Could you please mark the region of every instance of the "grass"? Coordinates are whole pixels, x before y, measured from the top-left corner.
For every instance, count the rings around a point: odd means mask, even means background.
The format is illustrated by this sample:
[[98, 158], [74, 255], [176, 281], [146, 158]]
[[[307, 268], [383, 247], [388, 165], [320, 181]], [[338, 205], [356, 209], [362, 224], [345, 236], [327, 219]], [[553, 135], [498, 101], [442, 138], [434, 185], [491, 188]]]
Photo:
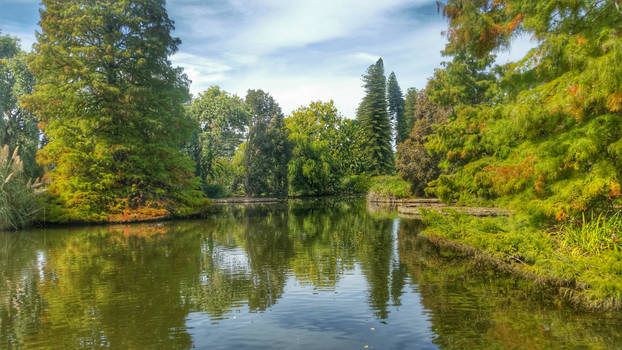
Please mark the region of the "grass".
[[371, 185], [369, 189], [369, 193], [381, 197], [387, 197], [390, 199], [402, 199], [407, 198], [412, 196], [410, 189], [410, 184], [398, 176], [376, 176], [371, 179]]
[[538, 282], [552, 285], [558, 288], [560, 298], [588, 309], [615, 310], [622, 310], [622, 248], [617, 238], [622, 227], [622, 218], [619, 213], [552, 228], [537, 227], [517, 215], [510, 217], [478, 218], [464, 214], [441, 215], [432, 211], [424, 212], [424, 220], [427, 226], [423, 234], [435, 241], [444, 240], [459, 247], [461, 245], [482, 253], [499, 263], [510, 267], [512, 271]]
[[580, 224], [571, 224], [563, 226], [560, 230], [560, 244], [567, 250], [571, 250], [574, 254], [583, 255], [588, 254], [593, 255], [597, 255], [608, 250], [618, 251], [622, 251], [622, 219], [620, 211], [608, 216], [601, 214], [596, 217], [592, 217], [587, 221], [584, 214]]
[[10, 152], [7, 144], [0, 148], [0, 231], [5, 230], [16, 230], [27, 226], [37, 219], [41, 206], [37, 188], [42, 185], [37, 181], [32, 181], [25, 176], [23, 170], [23, 164], [19, 156], [17, 148]]

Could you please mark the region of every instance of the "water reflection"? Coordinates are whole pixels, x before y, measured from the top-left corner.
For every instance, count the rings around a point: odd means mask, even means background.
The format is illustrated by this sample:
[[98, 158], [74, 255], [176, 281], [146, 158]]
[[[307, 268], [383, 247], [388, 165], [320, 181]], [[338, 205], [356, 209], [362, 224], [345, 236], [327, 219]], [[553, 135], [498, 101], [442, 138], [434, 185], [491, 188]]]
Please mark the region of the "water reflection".
[[416, 221], [404, 221], [378, 209], [368, 212], [363, 201], [293, 201], [288, 204], [227, 207], [210, 219], [148, 224], [56, 229], [0, 235], [0, 348], [159, 348], [163, 349], [214, 348], [405, 348], [456, 349], [489, 348], [613, 348], [622, 342], [620, 318], [578, 314], [565, 307], [554, 307], [527, 283], [475, 265], [454, 254], [431, 247], [416, 235], [421, 228]]

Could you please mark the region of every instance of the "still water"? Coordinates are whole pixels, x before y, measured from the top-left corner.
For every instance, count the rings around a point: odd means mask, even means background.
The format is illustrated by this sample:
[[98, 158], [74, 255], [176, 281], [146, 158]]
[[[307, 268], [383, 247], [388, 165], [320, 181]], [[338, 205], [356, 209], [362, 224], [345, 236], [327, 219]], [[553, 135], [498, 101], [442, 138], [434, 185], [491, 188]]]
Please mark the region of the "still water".
[[385, 212], [368, 210], [362, 200], [323, 200], [240, 207], [228, 206], [208, 219], [147, 224], [46, 229], [0, 235], [0, 348], [49, 349], [113, 348], [118, 349], [548, 349], [622, 349], [622, 316], [615, 314], [585, 314], [551, 301], [546, 293], [529, 284], [434, 247], [417, 235], [421, 228], [419, 222], [400, 219]]

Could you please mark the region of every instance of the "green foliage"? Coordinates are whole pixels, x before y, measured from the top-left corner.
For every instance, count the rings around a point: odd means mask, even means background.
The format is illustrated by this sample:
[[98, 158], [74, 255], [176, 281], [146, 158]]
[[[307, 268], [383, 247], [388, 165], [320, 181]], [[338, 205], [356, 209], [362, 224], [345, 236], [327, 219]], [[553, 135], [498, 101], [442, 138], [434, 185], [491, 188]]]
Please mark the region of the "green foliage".
[[339, 193], [341, 178], [345, 173], [348, 167], [346, 158], [351, 151], [343, 148], [350, 146], [347, 142], [348, 135], [342, 135], [344, 120], [335, 107], [333, 101], [327, 103], [313, 102], [308, 106], [301, 107], [293, 112], [291, 116], [284, 120], [289, 133], [288, 137], [293, 146], [292, 158], [288, 164], [289, 174], [290, 195], [322, 195]]
[[261, 90], [248, 90], [245, 100], [251, 111], [251, 117], [245, 154], [245, 193], [252, 196], [286, 196], [288, 189], [288, 164], [291, 154], [291, 146], [287, 138], [287, 130], [284, 125], [283, 116], [281, 109], [274, 99], [267, 93]]
[[368, 192], [371, 186], [372, 181], [372, 177], [365, 174], [359, 175], [353, 175], [345, 176], [341, 178], [341, 182], [339, 188], [339, 194], [363, 194]]
[[412, 196], [410, 189], [410, 184], [402, 179], [398, 176], [378, 176], [371, 178], [371, 185], [368, 192], [377, 196], [387, 197], [395, 199], [400, 199], [407, 198]]
[[19, 152], [16, 147], [11, 153], [9, 145], [0, 146], [0, 231], [5, 230], [16, 230], [27, 226], [38, 219], [41, 209], [41, 202], [39, 196], [40, 190], [35, 190], [42, 185], [37, 181], [31, 181], [25, 172], [23, 163], [19, 156]]
[[[218, 182], [222, 182], [222, 178], [228, 178], [232, 177], [231, 161], [235, 151], [243, 141], [244, 135], [250, 116], [250, 112], [243, 100], [222, 90], [218, 86], [214, 86], [199, 95], [188, 109], [189, 116], [197, 125], [197, 129], [189, 146], [189, 151], [196, 164], [196, 174], [201, 178], [204, 188], [214, 185]], [[219, 184], [224, 193], [228, 191], [226, 184]], [[209, 198], [213, 196], [208, 193]]]
[[428, 226], [423, 233], [430, 237], [442, 237], [478, 249], [496, 260], [515, 265], [516, 271], [529, 278], [548, 282], [555, 286], [561, 286], [560, 291], [566, 299], [585, 307], [597, 309], [622, 309], [622, 284], [619, 279], [622, 268], [622, 254], [619, 243], [610, 234], [613, 230], [620, 228], [620, 217], [616, 215], [566, 227], [547, 233], [539, 227], [535, 227], [520, 216], [488, 218], [479, 218], [464, 214], [441, 215], [431, 211], [424, 213], [424, 220]]
[[581, 223], [570, 223], [562, 226], [560, 230], [560, 238], [561, 245], [564, 249], [569, 250], [578, 255], [590, 254], [599, 254], [607, 250], [622, 251], [622, 221], [621, 212], [606, 216], [601, 214], [588, 220], [583, 215]]
[[402, 142], [407, 138], [409, 131], [406, 120], [405, 109], [405, 103], [403, 95], [398, 83], [395, 73], [391, 72], [388, 79], [387, 86], [387, 95], [389, 115], [394, 124], [395, 143], [396, 145]]
[[39, 144], [39, 131], [36, 118], [22, 107], [18, 100], [21, 95], [31, 93], [34, 82], [32, 74], [28, 71], [27, 56], [19, 47], [19, 40], [8, 36], [0, 36], [0, 144], [7, 145], [12, 149], [18, 148], [20, 158], [24, 163], [24, 171], [28, 177], [37, 177], [41, 175], [41, 168], [36, 164], [35, 157]]
[[405, 127], [408, 132], [412, 129], [415, 121], [415, 107], [417, 102], [417, 98], [418, 92], [416, 88], [408, 88], [404, 100], [405, 108], [404, 106], [405, 120]]
[[474, 105], [486, 102], [490, 102], [493, 98], [493, 92], [495, 91], [496, 77], [489, 69], [490, 66], [494, 61], [495, 56], [491, 55], [481, 58], [470, 56], [463, 51], [452, 57], [451, 61], [441, 63], [443, 68], [434, 70], [434, 75], [429, 81], [426, 89], [430, 98], [433, 102], [442, 106]]
[[591, 210], [605, 210], [620, 203], [622, 195], [620, 191], [622, 130], [622, 39], [619, 29], [620, 15], [614, 8], [612, 1], [596, 2], [513, 1], [491, 4], [449, 1], [444, 12], [450, 20], [450, 42], [446, 51], [453, 55], [466, 55], [466, 62], [487, 58], [491, 51], [506, 46], [516, 33], [529, 33], [540, 43], [520, 61], [495, 70], [501, 74], [500, 79], [487, 93], [495, 93], [492, 98], [478, 101], [456, 107], [454, 117], [429, 138], [427, 148], [444, 159], [439, 165], [443, 173], [429, 190], [446, 200], [493, 200], [526, 209], [534, 216], [544, 216], [562, 221]]
[[166, 12], [163, 0], [75, 2], [44, 0], [40, 24], [41, 28], [30, 62], [30, 68], [36, 78], [36, 84], [32, 94], [23, 97], [23, 102], [41, 121], [41, 126], [51, 141], [37, 155], [38, 161], [47, 167], [52, 211], [57, 214], [51, 221], [79, 220], [84, 221], [122, 220], [134, 216], [133, 211], [145, 217], [188, 214], [202, 209], [206, 202], [198, 189], [198, 179], [193, 176], [193, 163], [179, 149], [191, 136], [192, 124], [184, 115], [184, 103], [189, 100], [188, 81], [180, 68], [173, 68], [167, 57], [176, 51], [180, 40], [169, 35], [174, 27]]
[[424, 145], [427, 140], [429, 135], [433, 133], [435, 125], [446, 123], [447, 119], [450, 114], [450, 109], [431, 102], [424, 90], [417, 92], [413, 105], [413, 109], [412, 113], [415, 120], [408, 139], [398, 145], [396, 156], [396, 166], [399, 176], [410, 183], [412, 192], [419, 196], [423, 195], [428, 183], [437, 178], [439, 171], [437, 165], [439, 160], [437, 156], [431, 155]]
[[387, 174], [393, 172], [393, 151], [391, 147], [391, 125], [387, 109], [386, 80], [384, 73], [384, 66], [381, 58], [376, 63], [370, 66], [363, 78], [364, 86], [366, 94], [359, 106], [357, 110], [357, 119], [360, 124], [360, 136], [363, 143], [362, 151], [365, 158], [364, 168], [366, 172], [375, 175]]

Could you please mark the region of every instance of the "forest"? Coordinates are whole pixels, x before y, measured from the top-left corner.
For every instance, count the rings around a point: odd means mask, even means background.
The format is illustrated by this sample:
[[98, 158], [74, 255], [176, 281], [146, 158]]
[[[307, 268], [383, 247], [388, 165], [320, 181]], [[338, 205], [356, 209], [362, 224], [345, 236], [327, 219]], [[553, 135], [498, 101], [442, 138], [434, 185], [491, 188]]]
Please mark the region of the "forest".
[[[465, 215], [426, 214], [426, 234], [467, 244], [501, 260], [516, 263], [537, 280], [555, 279], [579, 303], [598, 308], [622, 308], [622, 189], [622, 8], [619, 0], [554, 1], [550, 0], [449, 0], [438, 3], [438, 12], [447, 20], [445, 57], [424, 87], [402, 89], [394, 72], [388, 73], [381, 58], [362, 73], [364, 96], [353, 119], [340, 114], [333, 101], [312, 101], [286, 115], [270, 93], [254, 87], [241, 97], [214, 86], [194, 97], [189, 92], [190, 81], [181, 68], [173, 66], [169, 57], [177, 51], [182, 40], [171, 35], [175, 23], [168, 17], [164, 0], [78, 2], [43, 0], [38, 34], [31, 52], [25, 52], [16, 37], [0, 35], [0, 229], [17, 230], [33, 223], [116, 222], [188, 217], [210, 212], [210, 198], [237, 196], [262, 197], [297, 197], [380, 193], [388, 198], [435, 197], [446, 203], [506, 208], [511, 216], [479, 219]], [[522, 59], [499, 66], [495, 57], [520, 36], [531, 37], [534, 46]]]

